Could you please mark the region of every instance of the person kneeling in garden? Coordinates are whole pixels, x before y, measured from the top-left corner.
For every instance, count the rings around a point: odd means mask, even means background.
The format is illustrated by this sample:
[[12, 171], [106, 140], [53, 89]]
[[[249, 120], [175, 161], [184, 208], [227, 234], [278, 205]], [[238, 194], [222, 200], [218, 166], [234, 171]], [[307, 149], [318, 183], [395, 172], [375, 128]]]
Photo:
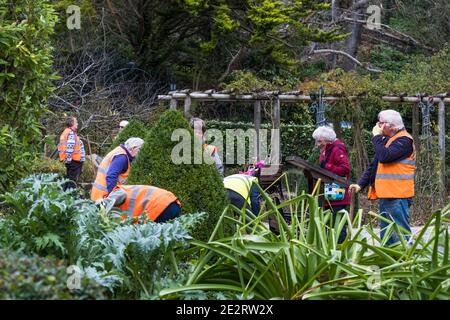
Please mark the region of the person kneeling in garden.
[[91, 200], [95, 201], [100, 200], [106, 197], [119, 186], [124, 184], [129, 175], [130, 171], [131, 163], [138, 154], [144, 142], [142, 138], [135, 137], [130, 138], [124, 143], [114, 149], [105, 156], [98, 167], [97, 175], [92, 187], [91, 194]]
[[167, 190], [153, 186], [143, 185], [122, 185], [110, 193], [108, 197], [104, 199], [96, 201], [96, 205], [102, 205], [106, 207], [108, 212], [113, 205], [126, 213], [122, 216], [123, 220], [128, 217], [133, 218], [139, 218], [143, 212], [146, 212], [146, 218], [156, 222], [164, 222], [178, 217], [181, 213], [181, 203], [173, 193]]
[[247, 204], [255, 216], [259, 215], [260, 209], [260, 205], [259, 200], [260, 192], [256, 186], [258, 182], [258, 178], [249, 174], [240, 173], [238, 174], [231, 175], [224, 178], [224, 186], [227, 191], [230, 202], [235, 206], [241, 210]]

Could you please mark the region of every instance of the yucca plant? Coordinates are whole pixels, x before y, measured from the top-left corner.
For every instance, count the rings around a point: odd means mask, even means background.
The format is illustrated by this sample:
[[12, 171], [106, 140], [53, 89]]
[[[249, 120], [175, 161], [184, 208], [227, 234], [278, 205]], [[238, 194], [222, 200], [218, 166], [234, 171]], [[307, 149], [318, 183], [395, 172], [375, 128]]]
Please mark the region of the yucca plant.
[[[318, 206], [318, 196], [302, 194], [292, 198], [277, 206], [267, 195], [263, 194], [266, 209], [256, 218], [246, 209], [239, 210], [230, 204], [224, 211], [208, 242], [195, 240], [191, 242], [200, 257], [197, 265], [184, 286], [161, 290], [160, 298], [177, 298], [182, 293], [193, 290], [226, 292], [229, 298], [261, 299], [450, 299], [449, 286], [445, 284], [450, 266], [448, 259], [449, 247], [448, 230], [441, 223], [449, 215], [450, 205], [436, 213], [410, 245], [405, 241], [394, 247], [382, 246], [393, 231], [400, 231], [396, 225], [391, 224], [383, 240], [379, 238], [371, 224], [362, 226], [362, 210], [358, 211], [354, 220], [350, 221], [349, 213], [345, 213], [337, 220], [335, 229], [331, 227], [332, 213]], [[238, 231], [231, 237], [220, 237], [220, 229], [225, 222], [236, 224]], [[273, 215], [279, 224], [279, 234], [272, 233], [263, 221]], [[343, 243], [338, 244], [338, 235], [346, 223], [353, 228]], [[291, 213], [291, 223], [287, 225], [279, 211], [283, 208], [289, 208]], [[425, 239], [424, 235], [435, 225], [432, 238]]]

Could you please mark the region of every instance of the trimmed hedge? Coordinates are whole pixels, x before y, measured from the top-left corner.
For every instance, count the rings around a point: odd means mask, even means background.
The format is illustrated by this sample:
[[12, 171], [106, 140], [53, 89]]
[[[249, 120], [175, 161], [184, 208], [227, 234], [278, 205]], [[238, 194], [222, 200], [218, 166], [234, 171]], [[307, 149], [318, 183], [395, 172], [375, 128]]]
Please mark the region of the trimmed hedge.
[[80, 290], [69, 290], [67, 284], [70, 275], [66, 272], [67, 268], [63, 260], [59, 260], [49, 257], [40, 257], [34, 254], [30, 255], [25, 255], [19, 251], [12, 251], [0, 249], [0, 299], [110, 299], [109, 291], [85, 277], [81, 277]]
[[129, 184], [141, 184], [157, 186], [173, 192], [181, 201], [184, 213], [207, 212], [209, 216], [193, 234], [194, 238], [205, 240], [208, 239], [222, 212], [228, 202], [222, 180], [214, 164], [173, 164], [171, 157], [172, 149], [180, 142], [170, 140], [174, 129], [187, 129], [192, 139], [193, 132], [182, 113], [174, 110], [167, 110], [148, 133], [140, 153], [136, 159], [127, 182]]
[[[309, 159], [309, 158], [315, 147], [312, 134], [315, 129], [315, 125], [280, 124], [281, 134], [281, 151], [283, 157], [292, 155], [296, 155], [304, 159]], [[220, 150], [222, 155], [226, 155], [226, 129], [243, 129], [244, 131], [255, 127], [253, 123], [239, 122], [230, 122], [211, 120], [207, 120], [206, 123], [207, 129], [217, 129], [223, 132], [224, 142], [224, 150]], [[341, 129], [341, 136], [337, 137], [344, 142], [348, 147], [353, 145], [352, 129]], [[262, 124], [260, 128], [269, 130], [268, 139], [270, 143], [270, 130], [273, 126], [270, 124]], [[371, 142], [371, 136], [369, 131], [365, 131], [365, 138], [369, 144]]]

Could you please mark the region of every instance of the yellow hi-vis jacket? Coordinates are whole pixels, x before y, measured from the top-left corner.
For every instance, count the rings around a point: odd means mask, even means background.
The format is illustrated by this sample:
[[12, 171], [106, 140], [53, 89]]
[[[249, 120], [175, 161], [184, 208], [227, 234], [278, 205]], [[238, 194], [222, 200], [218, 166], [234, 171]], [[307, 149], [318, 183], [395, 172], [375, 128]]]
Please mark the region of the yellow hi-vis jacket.
[[235, 192], [239, 194], [251, 205], [250, 195], [250, 191], [253, 183], [257, 183], [257, 178], [255, 177], [243, 174], [234, 174], [224, 178], [224, 187]]

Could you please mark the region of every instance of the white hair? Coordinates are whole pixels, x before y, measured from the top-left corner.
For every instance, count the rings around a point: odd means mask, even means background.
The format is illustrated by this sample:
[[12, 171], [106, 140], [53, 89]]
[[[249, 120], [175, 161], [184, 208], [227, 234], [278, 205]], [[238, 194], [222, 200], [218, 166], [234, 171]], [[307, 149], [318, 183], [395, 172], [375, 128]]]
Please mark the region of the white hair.
[[334, 142], [336, 139], [336, 134], [334, 130], [329, 126], [320, 126], [313, 132], [312, 136], [316, 141], [320, 139], [323, 139], [330, 142]]
[[139, 148], [143, 145], [144, 141], [143, 139], [136, 137], [132, 137], [127, 140], [126, 140], [125, 144], [124, 144], [127, 149], [130, 150], [135, 147]]
[[394, 129], [399, 130], [404, 129], [404, 124], [401, 116], [400, 113], [394, 110], [383, 110], [378, 114], [378, 118], [379, 120], [383, 119], [383, 122], [386, 122], [390, 124]]
[[124, 120], [122, 120], [119, 124], [120, 127], [124, 127], [128, 125], [130, 123], [128, 121]]

